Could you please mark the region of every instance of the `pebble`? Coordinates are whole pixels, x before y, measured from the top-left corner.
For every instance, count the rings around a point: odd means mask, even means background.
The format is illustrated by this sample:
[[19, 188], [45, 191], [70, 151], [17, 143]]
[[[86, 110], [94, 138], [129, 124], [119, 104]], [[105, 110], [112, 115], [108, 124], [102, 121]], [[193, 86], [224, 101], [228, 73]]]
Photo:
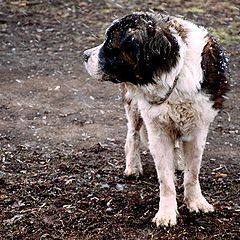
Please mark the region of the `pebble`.
[[6, 173], [2, 171], [0, 171], [0, 179], [3, 179], [6, 175]]
[[120, 184], [116, 184], [116, 189], [119, 191], [123, 191], [124, 189], [124, 185]]

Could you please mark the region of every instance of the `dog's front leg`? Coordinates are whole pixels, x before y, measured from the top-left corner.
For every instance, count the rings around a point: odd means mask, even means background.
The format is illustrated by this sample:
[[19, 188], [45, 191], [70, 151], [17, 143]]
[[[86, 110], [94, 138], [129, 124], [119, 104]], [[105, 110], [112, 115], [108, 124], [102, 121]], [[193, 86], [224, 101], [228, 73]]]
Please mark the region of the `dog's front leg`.
[[184, 178], [184, 198], [187, 205], [190, 211], [191, 212], [195, 211], [197, 212], [201, 211], [206, 212], [210, 212], [214, 211], [214, 207], [210, 204], [207, 201], [202, 195], [199, 180], [199, 174], [201, 162], [206, 140], [207, 135], [208, 131], [208, 127], [203, 127], [205, 128], [197, 130], [192, 140], [187, 142], [183, 142], [183, 149], [185, 161]]
[[148, 134], [149, 140], [149, 147], [154, 159], [159, 181], [160, 185], [160, 196], [159, 209], [153, 220], [157, 226], [171, 226], [176, 224], [177, 220], [176, 221], [177, 213], [177, 207], [176, 194], [174, 180], [174, 146], [173, 141], [166, 133], [162, 132], [156, 131], [156, 129], [152, 131], [148, 129], [149, 135]]
[[128, 129], [127, 132], [127, 136], [125, 146], [126, 164], [126, 168], [124, 172], [126, 176], [135, 175], [133, 176], [138, 176], [142, 174], [143, 172], [140, 156], [140, 130], [143, 124], [143, 121], [141, 117], [136, 103], [133, 101], [127, 102], [127, 100], [124, 104], [125, 109], [128, 123], [127, 124]]

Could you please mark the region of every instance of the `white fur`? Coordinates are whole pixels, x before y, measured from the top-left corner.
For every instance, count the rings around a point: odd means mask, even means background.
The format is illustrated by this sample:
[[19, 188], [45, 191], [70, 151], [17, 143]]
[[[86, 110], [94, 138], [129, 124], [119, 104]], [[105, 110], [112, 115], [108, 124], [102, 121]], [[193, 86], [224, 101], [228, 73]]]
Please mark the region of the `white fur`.
[[99, 51], [103, 44], [100, 45], [91, 49], [85, 51], [85, 54], [89, 56], [87, 63], [85, 61], [85, 67], [88, 72], [90, 76], [96, 79], [100, 79], [102, 75], [102, 73], [99, 66]]
[[127, 104], [125, 104], [125, 108], [126, 114], [128, 121], [127, 125], [128, 127], [127, 136], [125, 146], [126, 164], [125, 175], [128, 176], [133, 175], [137, 176], [143, 173], [143, 171], [140, 156], [140, 131], [136, 130], [140, 117], [140, 113], [139, 112], [136, 104], [132, 103], [131, 105]]
[[[127, 92], [124, 97], [131, 100], [131, 104], [125, 106], [128, 123], [128, 130], [125, 148], [126, 158], [126, 164], [125, 175], [139, 175], [143, 172], [139, 154], [140, 138], [139, 130], [136, 130], [136, 123], [139, 117], [138, 108], [145, 125], [148, 135], [148, 142], [149, 148], [154, 160], [160, 185], [160, 198], [159, 209], [153, 220], [157, 226], [162, 225], [162, 226], [175, 225], [177, 221], [177, 207], [175, 186], [174, 181], [176, 140], [182, 142], [177, 148], [182, 150], [182, 157], [184, 161], [184, 199], [190, 211], [197, 211], [209, 212], [214, 210], [213, 206], [209, 204], [202, 195], [198, 178], [202, 156], [210, 123], [211, 123], [218, 112], [212, 108], [212, 104], [207, 96], [198, 91], [203, 78], [201, 66], [201, 53], [206, 43], [206, 38], [207, 32], [204, 28], [198, 27], [192, 23], [178, 18], [173, 19], [182, 25], [187, 33], [187, 39], [182, 39], [174, 28], [171, 29], [172, 33], [176, 38], [180, 47], [180, 59], [177, 65], [170, 73], [159, 76], [157, 72], [155, 75], [155, 80], [158, 84], [150, 84], [146, 86], [135, 86], [130, 83], [126, 83], [125, 86]], [[92, 50], [92, 54], [89, 62], [86, 67], [92, 77], [98, 78], [100, 71], [97, 67], [99, 47]], [[151, 105], [150, 102], [153, 102], [164, 97], [167, 91], [172, 87], [174, 80], [178, 75], [178, 79], [176, 87], [168, 99], [163, 103], [159, 105]], [[177, 134], [174, 129], [178, 129], [181, 135], [181, 139], [177, 139]]]

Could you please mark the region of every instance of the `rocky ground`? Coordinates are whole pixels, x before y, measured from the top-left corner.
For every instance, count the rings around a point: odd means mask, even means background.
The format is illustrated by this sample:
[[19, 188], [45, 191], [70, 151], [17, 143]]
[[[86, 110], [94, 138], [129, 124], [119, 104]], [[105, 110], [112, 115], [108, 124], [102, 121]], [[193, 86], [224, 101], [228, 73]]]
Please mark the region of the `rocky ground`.
[[[1, 0], [0, 5], [0, 202], [0, 239], [111, 239], [240, 239], [239, 165], [240, 139], [239, 128], [239, 107], [240, 85], [238, 80], [240, 60], [239, 56], [240, 44], [240, 17], [239, 12], [240, 4], [233, 0], [227, 1], [190, 1], [172, 0], [164, 2], [149, 0], [145, 1], [109, 0], [100, 1], [56, 0], [7, 1]], [[124, 163], [124, 154], [123, 149], [126, 132], [126, 122], [120, 93], [117, 86], [110, 83], [101, 83], [90, 79], [84, 69], [81, 57], [83, 50], [99, 44], [103, 39], [105, 29], [113, 19], [140, 10], [159, 11], [173, 15], [181, 15], [198, 24], [206, 26], [222, 43], [230, 60], [232, 76], [232, 89], [224, 109], [212, 125], [203, 159], [203, 165], [200, 177], [203, 191], [206, 197], [215, 207], [216, 211], [210, 214], [190, 214], [183, 202], [182, 173], [177, 174], [177, 187], [179, 211], [178, 225], [172, 228], [156, 228], [151, 221], [158, 209], [158, 185], [153, 162], [148, 152], [143, 151], [142, 158], [144, 162], [144, 176], [135, 180], [123, 177]]]

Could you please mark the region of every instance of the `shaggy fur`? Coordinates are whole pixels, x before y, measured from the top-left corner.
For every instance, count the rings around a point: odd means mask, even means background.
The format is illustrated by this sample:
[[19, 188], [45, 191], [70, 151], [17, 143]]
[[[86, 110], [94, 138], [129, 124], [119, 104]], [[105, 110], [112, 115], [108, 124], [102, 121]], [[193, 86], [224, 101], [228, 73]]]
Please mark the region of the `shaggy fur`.
[[[85, 66], [91, 76], [95, 78], [116, 83], [121, 83], [124, 98], [126, 114], [128, 121], [128, 129], [125, 147], [126, 159], [126, 167], [125, 172], [126, 176], [143, 174], [142, 166], [139, 151], [141, 139], [148, 146], [154, 160], [160, 185], [160, 196], [159, 209], [153, 220], [157, 226], [175, 225], [177, 221], [177, 208], [176, 193], [174, 181], [174, 172], [176, 168], [182, 168], [184, 172], [184, 199], [190, 211], [213, 212], [214, 208], [203, 196], [201, 191], [198, 177], [209, 126], [221, 108], [225, 94], [229, 87], [227, 69], [227, 62], [221, 47], [212, 36], [208, 34], [207, 30], [183, 19], [155, 14], [145, 13], [134, 13], [113, 22], [107, 31], [105, 41], [99, 46], [84, 52]], [[182, 156], [178, 157], [181, 149]]]

